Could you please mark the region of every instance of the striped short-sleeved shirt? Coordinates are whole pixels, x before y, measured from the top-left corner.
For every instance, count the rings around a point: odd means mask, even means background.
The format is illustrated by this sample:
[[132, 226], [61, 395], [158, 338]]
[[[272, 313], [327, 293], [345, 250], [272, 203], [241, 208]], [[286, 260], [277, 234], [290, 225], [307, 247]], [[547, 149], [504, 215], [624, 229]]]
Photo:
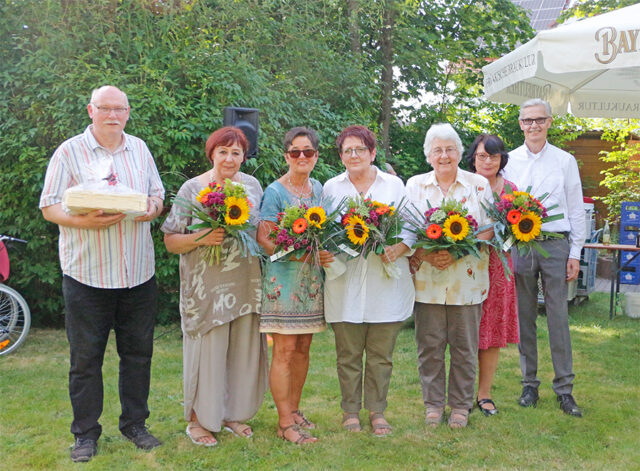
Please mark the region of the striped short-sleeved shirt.
[[[128, 217], [121, 222], [104, 229], [83, 229], [60, 226], [59, 255], [63, 273], [88, 286], [111, 289], [135, 287], [149, 280], [155, 273], [155, 263], [153, 243], [150, 231], [150, 222], [137, 222]], [[124, 133], [124, 144], [113, 153], [102, 147], [96, 140], [89, 125], [83, 133], [64, 142], [54, 153], [48, 167], [39, 206], [41, 208], [61, 203], [63, 194], [66, 189], [91, 180], [98, 162], [111, 161], [111, 168], [120, 183], [139, 192], [164, 199], [164, 189], [152, 155], [143, 140]]]

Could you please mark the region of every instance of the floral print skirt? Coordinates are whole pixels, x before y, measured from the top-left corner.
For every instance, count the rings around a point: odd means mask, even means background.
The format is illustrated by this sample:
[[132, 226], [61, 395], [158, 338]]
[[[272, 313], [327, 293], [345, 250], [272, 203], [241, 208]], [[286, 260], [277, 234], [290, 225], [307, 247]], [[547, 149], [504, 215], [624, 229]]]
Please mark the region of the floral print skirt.
[[322, 269], [309, 264], [292, 261], [278, 261], [274, 262], [266, 262], [263, 267], [261, 315], [260, 320], [260, 332], [286, 334], [303, 334], [320, 332], [326, 329], [324, 317], [323, 288], [323, 276]]

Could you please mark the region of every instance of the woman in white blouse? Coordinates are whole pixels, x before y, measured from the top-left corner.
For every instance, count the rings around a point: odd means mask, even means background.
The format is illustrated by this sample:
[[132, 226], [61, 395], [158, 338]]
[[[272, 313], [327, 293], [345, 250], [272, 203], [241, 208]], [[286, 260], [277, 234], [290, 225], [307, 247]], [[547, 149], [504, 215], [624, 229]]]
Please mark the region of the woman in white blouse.
[[[416, 293], [415, 320], [419, 370], [424, 402], [426, 409], [426, 423], [430, 426], [437, 426], [443, 421], [446, 393], [445, 351], [448, 344], [451, 356], [448, 385], [448, 403], [451, 409], [448, 425], [453, 428], [466, 427], [473, 400], [482, 301], [486, 298], [489, 286], [488, 269], [488, 252], [484, 251], [481, 258], [471, 255], [456, 259], [446, 250], [429, 252], [419, 248], [411, 258], [411, 268], [415, 275], [414, 281]], [[444, 199], [462, 202], [481, 227], [490, 221], [481, 206], [482, 201], [487, 205], [492, 199], [491, 186], [485, 177], [457, 168], [462, 156], [463, 147], [457, 132], [448, 124], [435, 124], [427, 132], [424, 145], [424, 152], [428, 163], [435, 169], [430, 173], [413, 176], [407, 183], [407, 194], [410, 201], [422, 212], [432, 207], [439, 207]], [[478, 238], [487, 240], [493, 237], [493, 231], [489, 230], [478, 235]]]
[[[384, 254], [380, 256], [371, 253], [367, 258], [357, 257], [347, 261], [345, 273], [334, 279], [325, 281], [324, 297], [326, 322], [331, 324], [335, 335], [337, 358], [337, 369], [342, 395], [341, 406], [343, 410], [342, 426], [345, 430], [357, 432], [361, 431], [359, 413], [362, 406], [363, 386], [363, 356], [367, 353], [364, 368], [364, 406], [369, 412], [369, 419], [374, 435], [381, 436], [389, 434], [392, 429], [383, 414], [387, 406], [387, 396], [392, 370], [392, 356], [397, 336], [405, 320], [413, 313], [414, 291], [406, 255], [415, 239], [409, 231], [403, 231], [401, 235], [403, 241], [385, 248]], [[362, 126], [349, 126], [337, 137], [337, 146], [346, 171], [325, 183], [322, 197], [330, 199], [335, 207], [344, 197], [354, 197], [359, 195], [387, 204], [399, 204], [405, 196], [404, 185], [398, 177], [383, 172], [373, 165], [376, 153], [376, 137], [370, 130]], [[398, 279], [388, 277], [384, 272], [383, 263], [395, 262], [401, 272]]]

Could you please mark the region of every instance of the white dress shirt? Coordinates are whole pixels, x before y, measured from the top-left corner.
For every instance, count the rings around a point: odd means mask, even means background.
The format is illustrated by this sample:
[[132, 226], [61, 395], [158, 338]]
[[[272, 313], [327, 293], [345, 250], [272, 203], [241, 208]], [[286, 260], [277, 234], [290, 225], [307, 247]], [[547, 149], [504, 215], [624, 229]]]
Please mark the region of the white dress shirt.
[[[324, 298], [325, 316], [326, 322], [375, 323], [394, 322], [403, 321], [412, 315], [415, 294], [407, 257], [403, 256], [394, 261], [401, 271], [399, 279], [390, 278], [385, 275], [380, 257], [371, 252], [367, 258], [359, 257], [349, 259], [346, 263], [346, 272], [333, 280], [325, 279]], [[377, 173], [376, 178], [364, 197], [397, 207], [406, 194], [403, 182], [398, 177], [385, 173], [374, 167]], [[358, 197], [358, 191], [348, 177], [349, 173], [345, 172], [325, 182], [322, 199], [329, 199], [328, 210], [332, 211], [344, 197]], [[399, 234], [406, 246], [411, 247], [415, 241], [415, 234], [405, 229]], [[340, 255], [341, 259], [345, 260], [344, 256]]]
[[[457, 260], [445, 270], [439, 270], [427, 262], [423, 262], [414, 276], [416, 295], [416, 301], [429, 304], [466, 305], [478, 304], [486, 299], [489, 286], [489, 277], [488, 270], [489, 256], [487, 250], [483, 250], [480, 257], [468, 255]], [[487, 178], [458, 168], [455, 181], [448, 190], [446, 196], [439, 187], [434, 171], [414, 176], [408, 180], [406, 189], [409, 200], [422, 214], [432, 207], [439, 207], [444, 199], [461, 202], [481, 227], [492, 222], [480, 204], [492, 204], [493, 199], [490, 185]]]
[[504, 177], [516, 184], [520, 191], [526, 191], [531, 186], [530, 192], [534, 197], [539, 198], [545, 193], [550, 193], [541, 203], [546, 207], [558, 205], [555, 209], [549, 211], [549, 215], [564, 213], [564, 218], [542, 224], [542, 229], [546, 231], [561, 232], [569, 232], [570, 250], [569, 258], [580, 260], [581, 251], [586, 236], [585, 213], [583, 201], [582, 187], [578, 168], [575, 158], [570, 154], [547, 142], [539, 154], [533, 154], [525, 144], [510, 152], [508, 164], [504, 169]]

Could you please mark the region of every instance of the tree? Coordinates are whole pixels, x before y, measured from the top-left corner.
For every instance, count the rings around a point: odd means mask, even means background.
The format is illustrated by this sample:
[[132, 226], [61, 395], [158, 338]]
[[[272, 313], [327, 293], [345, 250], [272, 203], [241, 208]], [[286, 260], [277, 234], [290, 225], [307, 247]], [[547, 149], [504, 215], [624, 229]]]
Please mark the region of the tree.
[[[428, 2], [409, 0], [252, 0], [215, 2], [210, 0], [7, 0], [0, 4], [0, 181], [0, 225], [2, 232], [31, 239], [26, 249], [17, 255], [13, 279], [31, 305], [36, 324], [61, 324], [62, 303], [57, 248], [57, 228], [43, 220], [37, 207], [44, 171], [55, 148], [64, 140], [83, 131], [87, 124], [86, 107], [91, 89], [108, 83], [120, 86], [129, 96], [132, 111], [126, 131], [145, 140], [154, 155], [170, 200], [185, 179], [203, 171], [207, 164], [202, 151], [206, 136], [222, 124], [222, 109], [228, 105], [260, 108], [259, 157], [244, 164], [265, 186], [284, 172], [281, 138], [290, 127], [303, 124], [318, 129], [321, 138], [320, 157], [314, 176], [323, 182], [342, 168], [333, 144], [337, 134], [348, 124], [363, 124], [382, 132], [385, 158], [397, 155], [406, 173], [425, 163], [422, 156], [414, 153], [430, 121], [455, 116], [458, 106], [472, 106], [479, 88], [463, 91], [468, 83], [479, 84], [477, 64], [480, 58], [499, 55], [526, 30], [520, 13], [506, 0], [490, 0], [479, 6], [470, 0]], [[176, 318], [178, 292], [177, 258], [166, 255], [157, 222], [152, 229], [156, 240], [157, 276], [162, 289], [162, 319]], [[411, 115], [414, 133], [397, 125], [402, 108], [390, 106], [396, 99], [414, 96], [420, 91], [440, 96], [460, 94], [460, 98], [442, 98], [436, 108], [425, 105]]]

